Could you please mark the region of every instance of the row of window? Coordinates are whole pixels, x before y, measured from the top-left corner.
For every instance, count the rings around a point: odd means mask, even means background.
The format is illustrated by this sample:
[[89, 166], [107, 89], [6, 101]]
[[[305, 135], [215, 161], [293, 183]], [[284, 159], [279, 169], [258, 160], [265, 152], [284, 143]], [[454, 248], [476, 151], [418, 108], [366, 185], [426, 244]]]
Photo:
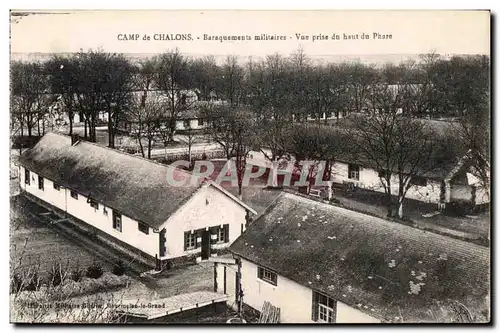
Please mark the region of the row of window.
[[[348, 164], [348, 178], [351, 179], [355, 180], [359, 180], [360, 174], [360, 166], [355, 164]], [[410, 183], [411, 185], [422, 186], [427, 186], [427, 178], [419, 176], [412, 176], [410, 179]], [[383, 178], [387, 176], [387, 174], [385, 170], [380, 170], [378, 173], [378, 177]]]
[[[336, 319], [336, 314], [337, 302], [333, 299], [325, 295], [315, 291], [313, 291], [312, 310], [312, 317], [313, 321], [317, 322], [326, 323], [335, 323]], [[278, 279], [277, 273], [261, 266], [258, 266], [258, 278], [277, 287]]]
[[[113, 228], [121, 232], [122, 232], [122, 221], [121, 214], [117, 213], [118, 212], [113, 211]], [[146, 234], [149, 234], [149, 226], [143, 223], [138, 222], [138, 230]], [[86, 202], [90, 204], [90, 206], [96, 210], [99, 210], [99, 203], [93, 199], [89, 197]], [[44, 178], [39, 175], [38, 178], [38, 187], [40, 190], [44, 190]], [[30, 171], [25, 169], [25, 183], [30, 185]], [[78, 200], [78, 194], [76, 191], [70, 190], [70, 195], [72, 199]], [[61, 188], [60, 185], [54, 182], [52, 187], [59, 192]], [[107, 216], [108, 214], [107, 210], [105, 206], [103, 206], [103, 214]]]
[[[202, 245], [197, 241], [198, 237], [202, 237], [203, 233], [206, 229], [198, 229], [200, 230], [188, 231], [184, 233], [184, 250], [189, 250], [196, 249]], [[229, 224], [224, 224], [223, 226], [213, 227], [210, 228], [209, 235], [216, 234], [215, 243], [225, 243], [229, 242]]]

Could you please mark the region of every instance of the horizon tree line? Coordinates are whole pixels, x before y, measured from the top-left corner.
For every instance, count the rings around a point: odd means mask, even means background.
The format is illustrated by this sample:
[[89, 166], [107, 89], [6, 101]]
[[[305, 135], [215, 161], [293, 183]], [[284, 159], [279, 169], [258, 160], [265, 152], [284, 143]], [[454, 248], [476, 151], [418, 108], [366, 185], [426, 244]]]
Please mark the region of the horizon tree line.
[[[30, 63], [12, 62], [11, 67], [11, 131], [24, 133], [24, 127], [31, 137], [36, 126], [38, 134], [56, 98], [69, 120], [69, 134], [73, 131], [73, 116], [78, 113], [84, 124], [84, 138], [96, 142], [96, 127], [100, 113], [107, 115], [109, 147], [114, 148], [116, 132], [125, 123], [132, 129], [132, 135], [138, 142], [143, 156], [150, 158], [155, 141], [160, 140], [166, 145], [174, 139], [177, 121], [185, 112], [198, 108], [209, 121], [208, 136], [223, 147], [228, 160], [234, 159], [238, 177], [242, 176], [246, 167], [246, 158], [250, 149], [260, 149], [274, 166], [271, 186], [277, 186], [277, 163], [292, 154], [296, 160], [333, 161], [340, 155], [348, 154], [376, 165], [388, 199], [388, 207], [397, 206], [396, 212], [389, 207], [388, 215], [402, 215], [402, 202], [411, 184], [411, 176], [429, 169], [429, 159], [443, 153], [443, 143], [452, 144], [460, 153], [473, 152], [477, 173], [486, 184], [489, 180], [489, 132], [484, 129], [489, 120], [490, 59], [485, 55], [443, 57], [433, 53], [422, 55], [419, 61], [409, 61], [398, 64], [369, 65], [358, 63], [315, 63], [300, 49], [289, 56], [274, 54], [242, 64], [236, 56], [229, 56], [219, 65], [214, 57], [190, 58], [176, 49], [134, 64], [123, 55], [96, 50], [63, 57], [55, 54], [45, 63]], [[440, 134], [417, 118], [445, 117], [457, 119], [449, 133]], [[332, 116], [338, 120], [347, 117], [349, 121], [333, 128], [327, 121]], [[397, 200], [394, 204], [391, 182], [394, 176], [398, 179]], [[185, 91], [194, 91], [197, 100], [205, 103], [201, 106], [186, 97]], [[242, 181], [238, 178], [240, 196]]]

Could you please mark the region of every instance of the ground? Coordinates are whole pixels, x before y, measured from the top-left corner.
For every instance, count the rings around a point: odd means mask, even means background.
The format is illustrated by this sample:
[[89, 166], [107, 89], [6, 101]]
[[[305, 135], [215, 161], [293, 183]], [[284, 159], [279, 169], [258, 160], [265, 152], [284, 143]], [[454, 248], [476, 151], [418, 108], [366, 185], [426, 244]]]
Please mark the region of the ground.
[[[115, 134], [115, 147], [118, 148], [130, 149], [139, 152], [139, 146], [136, 139], [124, 134]], [[105, 126], [96, 128], [96, 142], [104, 146], [108, 146], [109, 140], [107, 126]], [[184, 135], [180, 135], [176, 134], [174, 137], [174, 141], [168, 144], [168, 148], [187, 148], [185, 143], [189, 139]], [[195, 135], [192, 140], [194, 146], [206, 145], [210, 142], [207, 137], [202, 135]], [[165, 146], [161, 140], [155, 140], [153, 146], [154, 151], [164, 152]], [[75, 126], [73, 129], [73, 133], [83, 137], [84, 135], [84, 128], [81, 126]], [[143, 139], [142, 142], [145, 151], [147, 146], [147, 140]], [[67, 135], [68, 129], [64, 128], [59, 131]]]
[[[417, 227], [435, 231], [439, 233], [450, 235], [455, 237], [468, 240], [479, 241], [483, 244], [486, 243], [490, 235], [490, 215], [488, 212], [465, 216], [448, 216], [442, 213], [436, 211], [436, 205], [430, 204], [426, 204], [413, 200], [406, 200], [403, 205], [405, 217], [409, 220]], [[361, 189], [349, 194], [337, 188], [334, 194], [334, 198], [346, 207], [371, 214], [385, 219], [387, 215], [387, 208], [384, 203], [384, 194], [377, 192]], [[252, 179], [247, 187], [242, 187], [242, 200], [261, 214], [270, 203], [280, 194], [280, 190], [267, 188], [267, 177], [264, 176], [257, 179]], [[239, 194], [238, 187], [228, 181], [224, 181], [221, 185], [235, 195]], [[218, 160], [214, 162], [216, 169], [212, 177], [215, 180], [226, 161]], [[291, 187], [290, 190], [297, 190], [297, 187]]]
[[[453, 235], [460, 238], [485, 241], [489, 238], [490, 214], [485, 213], [462, 217], [447, 216], [442, 213], [430, 216], [426, 215], [436, 210], [434, 206], [416, 204], [408, 199], [404, 206], [404, 215], [419, 227]], [[386, 207], [381, 202], [382, 194], [373, 192], [369, 193], [362, 193], [346, 196], [340, 192], [336, 192], [335, 197], [346, 206], [385, 218], [386, 214]], [[279, 192], [266, 190], [267, 178], [262, 177], [251, 181], [250, 186], [242, 189], [242, 199], [260, 213], [274, 200]], [[193, 152], [217, 148], [217, 144], [209, 143], [207, 138], [199, 136], [193, 148]], [[177, 136], [175, 145], [168, 148], [169, 154], [180, 155], [187, 153], [187, 147], [181, 143], [183, 136]], [[117, 147], [137, 147], [137, 141], [125, 135], [119, 134], [116, 138]], [[107, 126], [97, 128], [97, 142], [106, 146], [108, 142]], [[226, 181], [220, 184], [235, 195], [239, 194], [237, 186]], [[446, 121], [434, 120], [424, 120], [434, 127], [440, 128], [450, 123]], [[153, 152], [156, 155], [165, 156], [165, 149], [161, 143], [157, 143]], [[211, 179], [216, 179], [225, 161], [220, 160], [214, 162], [217, 167]], [[75, 126], [74, 132], [83, 135], [83, 127]], [[347, 122], [347, 119], [341, 119], [340, 122]], [[329, 122], [336, 122], [336, 120], [329, 120]]]
[[11, 266], [21, 270], [31, 267], [39, 266], [40, 274], [45, 274], [51, 270], [53, 264], [59, 263], [68, 270], [72, 270], [76, 268], [85, 269], [92, 264], [100, 264], [105, 271], [110, 271], [112, 267], [110, 263], [105, 261], [58, 234], [44, 224], [29, 217], [22, 211], [11, 205], [10, 249], [11, 261]]
[[[404, 216], [420, 227], [437, 231], [442, 233], [449, 234], [459, 237], [473, 240], [480, 239], [489, 239], [490, 215], [488, 212], [463, 217], [453, 216], [448, 216], [442, 213], [437, 213], [436, 205], [430, 204], [426, 204], [413, 200], [406, 200], [403, 205]], [[387, 207], [383, 204], [384, 194], [358, 188], [355, 192], [348, 195], [338, 188], [333, 196], [347, 207], [351, 207], [384, 218], [387, 216]]]
[[[85, 270], [91, 264], [99, 264], [108, 276], [113, 269], [116, 255], [111, 249], [105, 249], [93, 240], [80, 238], [76, 239], [68, 237], [68, 233], [59, 227], [49, 226], [39, 218], [34, 218], [32, 214], [38, 211], [35, 204], [30, 205], [18, 204], [20, 200], [18, 196], [11, 198], [11, 220], [10, 237], [11, 271], [15, 268], [15, 272], [27, 273], [28, 269], [36, 269], [40, 277], [46, 279], [54, 263], [60, 263], [66, 273], [78, 268]], [[153, 278], [146, 276], [139, 276], [138, 272], [126, 271], [130, 278], [126, 286], [117, 288], [95, 290], [93, 294], [87, 294], [69, 298], [67, 301], [76, 304], [100, 301], [106, 299], [139, 301], [147, 304], [150, 300], [199, 291], [213, 291], [213, 263], [203, 261], [203, 263], [174, 268]], [[134, 268], [141, 267], [135, 264]], [[12, 188], [16, 186], [14, 181]]]
[[[77, 266], [84, 268], [93, 263], [100, 263], [106, 271], [110, 271], [113, 265], [106, 258], [107, 254], [98, 254], [64, 236], [41, 222], [28, 217], [23, 212], [11, 207], [11, 228], [10, 232], [11, 264], [15, 265], [20, 262], [22, 266], [39, 265], [41, 270], [47, 272], [56, 260], [71, 267]], [[205, 263], [175, 268], [153, 278], [133, 276], [132, 282], [125, 288], [108, 292], [114, 297], [125, 299], [142, 299], [149, 300], [168, 297], [184, 293], [213, 290], [213, 263]], [[446, 216], [442, 214], [427, 217], [423, 215], [436, 209], [410, 203], [405, 206], [405, 214], [418, 226], [458, 237], [467, 237], [471, 239], [489, 238], [490, 215], [485, 213], [473, 216], [457, 217]], [[250, 186], [242, 188], [241, 198], [260, 214], [280, 195], [280, 190], [266, 188], [268, 178], [262, 177], [251, 181]], [[386, 207], [380, 203], [379, 195], [360, 193], [348, 196], [338, 191], [334, 196], [346, 206], [382, 217], [386, 217]], [[235, 314], [230, 311], [221, 313], [207, 313], [202, 319], [199, 315], [179, 319], [179, 322], [194, 323], [194, 322], [223, 323]], [[11, 196], [18, 194], [17, 169], [14, 164], [19, 151], [11, 151], [10, 190]], [[107, 130], [98, 130], [98, 141], [102, 144], [107, 144]], [[235, 195], [239, 195], [238, 187], [226, 181], [223, 186]], [[125, 145], [132, 139], [118, 136], [117, 141], [118, 145]], [[219, 172], [226, 161], [219, 161], [215, 163]], [[185, 147], [178, 145], [170, 149], [185, 150]], [[81, 131], [77, 127], [76, 132]]]

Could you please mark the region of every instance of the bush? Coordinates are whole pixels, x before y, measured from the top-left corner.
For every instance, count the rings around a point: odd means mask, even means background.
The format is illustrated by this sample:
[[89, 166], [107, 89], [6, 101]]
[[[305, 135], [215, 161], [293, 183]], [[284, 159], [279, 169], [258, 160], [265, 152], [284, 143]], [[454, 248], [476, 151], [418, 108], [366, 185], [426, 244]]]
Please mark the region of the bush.
[[123, 261], [121, 260], [120, 259], [114, 267], [112, 271], [113, 274], [118, 276], [122, 276], [123, 275], [125, 271], [125, 267]]
[[63, 275], [62, 268], [60, 263], [54, 263], [51, 268], [48, 275], [48, 280], [49, 284], [55, 287], [56, 286], [60, 285], [63, 281]]
[[40, 280], [37, 272], [35, 272], [26, 276], [26, 285], [24, 289], [28, 291], [36, 291], [39, 289], [40, 285]]
[[21, 291], [22, 285], [22, 279], [20, 275], [21, 274], [16, 273], [12, 276], [11, 285], [11, 293], [17, 293]]
[[95, 263], [90, 266], [87, 269], [86, 275], [88, 278], [97, 279], [101, 277], [103, 273], [102, 267], [98, 264]]
[[78, 265], [77, 266], [75, 269], [73, 269], [70, 275], [70, 277], [73, 281], [78, 282], [80, 281], [83, 275], [83, 273], [81, 269], [80, 269]]

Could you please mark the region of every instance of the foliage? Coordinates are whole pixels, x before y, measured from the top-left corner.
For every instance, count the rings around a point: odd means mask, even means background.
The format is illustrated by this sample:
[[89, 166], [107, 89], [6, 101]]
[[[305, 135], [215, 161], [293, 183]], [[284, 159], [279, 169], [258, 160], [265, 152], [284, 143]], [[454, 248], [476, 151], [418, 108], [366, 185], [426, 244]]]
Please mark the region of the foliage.
[[121, 276], [125, 273], [125, 266], [122, 260], [119, 260], [115, 266], [113, 268], [112, 272], [114, 275]]
[[103, 273], [103, 271], [101, 265], [97, 263], [94, 263], [87, 268], [86, 275], [88, 278], [97, 279], [101, 277]]
[[80, 268], [78, 264], [77, 265], [70, 273], [70, 277], [73, 281], [78, 282], [81, 280], [84, 274], [84, 273]]

